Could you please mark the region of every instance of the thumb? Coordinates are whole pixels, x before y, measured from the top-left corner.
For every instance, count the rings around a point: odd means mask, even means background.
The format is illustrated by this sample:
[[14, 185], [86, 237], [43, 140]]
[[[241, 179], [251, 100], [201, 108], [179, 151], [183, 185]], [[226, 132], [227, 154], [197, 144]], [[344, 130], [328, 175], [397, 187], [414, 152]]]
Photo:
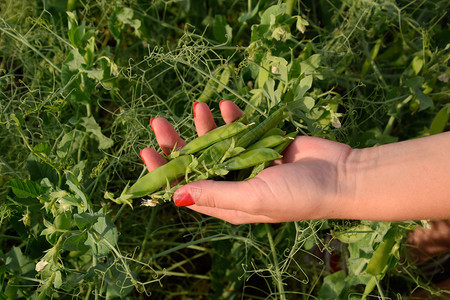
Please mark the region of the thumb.
[[174, 195], [174, 203], [178, 206], [188, 206], [192, 205], [224, 209], [244, 211], [250, 213], [254, 213], [258, 211], [258, 207], [261, 207], [262, 199], [252, 191], [258, 191], [252, 187], [252, 180], [235, 182], [225, 181], [202, 180], [200, 181], [193, 182], [179, 188]]

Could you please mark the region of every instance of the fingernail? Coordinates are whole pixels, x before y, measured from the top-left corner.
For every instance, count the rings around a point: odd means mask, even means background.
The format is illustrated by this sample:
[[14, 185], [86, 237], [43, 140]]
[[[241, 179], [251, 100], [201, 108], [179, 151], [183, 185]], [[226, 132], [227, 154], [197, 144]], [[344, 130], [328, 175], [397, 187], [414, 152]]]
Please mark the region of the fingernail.
[[221, 100], [219, 103], [219, 107], [221, 110], [221, 106], [225, 100]]
[[150, 121], [150, 125], [153, 131], [154, 131], [152, 123], [154, 120], [154, 118], [151, 118]]
[[195, 108], [198, 103], [199, 102], [194, 102], [193, 105], [193, 109], [194, 119], [196, 117]]
[[175, 195], [174, 198], [174, 202], [176, 206], [182, 207], [192, 205], [195, 203], [191, 195], [187, 193], [181, 193], [183, 194]]
[[141, 151], [140, 149], [140, 154], [141, 158], [144, 163], [145, 164], [146, 164], [143, 156], [142, 155], [144, 149], [142, 149]]

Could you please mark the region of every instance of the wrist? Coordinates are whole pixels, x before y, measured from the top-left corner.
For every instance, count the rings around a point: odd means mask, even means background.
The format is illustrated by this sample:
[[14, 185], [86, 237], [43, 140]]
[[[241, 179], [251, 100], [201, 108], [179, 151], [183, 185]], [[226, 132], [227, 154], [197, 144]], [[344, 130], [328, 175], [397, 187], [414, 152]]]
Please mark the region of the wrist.
[[361, 177], [361, 173], [371, 167], [370, 164], [376, 164], [377, 158], [377, 151], [373, 151], [374, 148], [356, 149], [350, 148], [347, 154], [342, 156], [337, 163], [337, 174], [336, 191], [328, 206], [327, 218], [332, 219], [363, 219], [366, 212], [359, 201], [359, 197], [358, 193]]

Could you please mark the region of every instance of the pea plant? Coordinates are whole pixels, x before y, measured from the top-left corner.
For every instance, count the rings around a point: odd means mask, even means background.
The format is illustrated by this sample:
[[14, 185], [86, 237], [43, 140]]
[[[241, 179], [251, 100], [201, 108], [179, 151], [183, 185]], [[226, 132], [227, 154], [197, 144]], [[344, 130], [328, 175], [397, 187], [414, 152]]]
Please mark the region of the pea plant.
[[[373, 146], [440, 133], [449, 129], [450, 105], [448, 99], [448, 30], [446, 22], [447, 1], [227, 1], [19, 1], [4, 0], [0, 13], [0, 299], [137, 299], [141, 298], [286, 299], [357, 299], [407, 297], [419, 289], [433, 296], [445, 293], [409, 256], [408, 232], [427, 224], [427, 219], [398, 222], [376, 222], [348, 220], [316, 220], [278, 224], [234, 225], [172, 205], [173, 192], [181, 185], [201, 179], [228, 180], [249, 180], [280, 156], [295, 136], [310, 135], [341, 142], [356, 148]], [[157, 115], [167, 118], [188, 144], [166, 156], [169, 163], [149, 173], [139, 157], [140, 148], [159, 148], [148, 121]], [[195, 101], [208, 103], [219, 128], [197, 138], [191, 110]], [[220, 124], [219, 101], [224, 99], [234, 101], [245, 113], [241, 119], [226, 125]]]

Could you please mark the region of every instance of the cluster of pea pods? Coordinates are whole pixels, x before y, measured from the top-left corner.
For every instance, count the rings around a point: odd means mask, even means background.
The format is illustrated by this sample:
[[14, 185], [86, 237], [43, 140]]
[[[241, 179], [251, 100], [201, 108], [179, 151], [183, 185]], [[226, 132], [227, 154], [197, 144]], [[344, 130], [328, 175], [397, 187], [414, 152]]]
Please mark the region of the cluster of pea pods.
[[273, 161], [282, 157], [281, 153], [292, 141], [297, 136], [297, 131], [287, 134], [277, 126], [285, 119], [286, 111], [286, 106], [281, 106], [275, 110], [266, 118], [257, 124], [253, 123], [245, 124], [242, 119], [219, 127], [191, 141], [182, 148], [168, 155], [169, 162], [155, 169], [139, 179], [132, 185], [125, 188], [119, 198], [113, 200], [118, 203], [131, 204], [132, 199], [150, 197], [143, 202], [147, 205], [156, 205], [159, 201], [170, 199], [174, 190], [183, 184], [198, 180], [224, 177], [232, 171], [234, 179], [243, 180], [252, 178], [259, 172], [270, 165]]

